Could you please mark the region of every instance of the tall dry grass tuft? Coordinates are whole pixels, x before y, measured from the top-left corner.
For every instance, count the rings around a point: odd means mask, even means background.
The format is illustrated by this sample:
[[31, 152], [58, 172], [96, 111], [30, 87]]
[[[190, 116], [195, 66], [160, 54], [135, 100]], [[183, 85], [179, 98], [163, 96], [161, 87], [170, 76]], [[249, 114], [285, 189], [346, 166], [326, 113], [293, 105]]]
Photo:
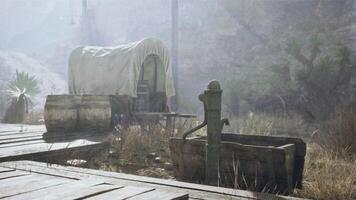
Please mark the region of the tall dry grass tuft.
[[158, 126], [151, 126], [149, 130], [142, 131], [139, 127], [134, 126], [124, 131], [120, 135], [120, 142], [113, 146], [120, 154], [120, 159], [124, 159], [126, 161], [131, 163], [135, 163], [142, 166], [147, 166], [151, 160], [151, 154], [155, 155], [163, 160], [169, 160], [169, 147], [168, 145], [171, 134], [166, 132], [165, 130]]
[[169, 179], [173, 178], [172, 166], [170, 157], [169, 146], [169, 139], [173, 134], [165, 130], [160, 126], [149, 125], [142, 128], [139, 126], [131, 126], [127, 129], [123, 129], [116, 133], [110, 138], [111, 144], [109, 149], [91, 157], [85, 165], [85, 167], [109, 171], [122, 172], [126, 173], [159, 178]]
[[341, 109], [336, 113], [335, 118], [324, 123], [320, 129], [320, 131], [316, 132], [313, 136], [313, 141], [319, 144], [323, 149], [331, 151], [335, 154], [336, 152], [340, 156], [352, 157], [355, 152], [356, 154], [356, 116], [350, 109]]
[[356, 199], [356, 160], [351, 160], [340, 157], [337, 153], [333, 153], [322, 148], [322, 147], [315, 145], [309, 145], [307, 154], [304, 172], [304, 181], [302, 190], [296, 190], [294, 195], [300, 197], [313, 199], [328, 200], [352, 200]]
[[234, 118], [230, 119], [231, 127], [225, 127], [225, 130], [228, 131], [237, 132], [241, 134], [252, 135], [264, 135], [268, 136], [273, 135], [283, 135], [288, 136], [303, 137], [307, 135], [307, 130], [309, 127], [305, 124], [301, 118], [296, 116], [290, 117], [278, 116], [274, 116], [262, 114], [252, 114], [246, 117], [238, 118]]
[[265, 116], [259, 115], [250, 115], [250, 116], [240, 121], [240, 128], [239, 132], [242, 134], [253, 135], [272, 135], [273, 121], [272, 119]]

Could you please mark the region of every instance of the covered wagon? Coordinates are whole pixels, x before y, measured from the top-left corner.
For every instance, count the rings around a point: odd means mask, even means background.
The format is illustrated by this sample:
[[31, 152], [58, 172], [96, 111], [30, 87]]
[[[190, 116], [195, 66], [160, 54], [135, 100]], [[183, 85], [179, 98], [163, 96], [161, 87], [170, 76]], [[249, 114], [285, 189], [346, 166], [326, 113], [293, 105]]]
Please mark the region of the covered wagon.
[[114, 47], [85, 46], [74, 49], [69, 58], [68, 79], [69, 95], [49, 95], [46, 102], [45, 109], [45, 122], [48, 130], [76, 130], [88, 127], [106, 128], [111, 126], [124, 116], [130, 116], [135, 112], [169, 112], [168, 99], [175, 95], [174, 85], [168, 50], [160, 40], [153, 38], [148, 38], [141, 41]]

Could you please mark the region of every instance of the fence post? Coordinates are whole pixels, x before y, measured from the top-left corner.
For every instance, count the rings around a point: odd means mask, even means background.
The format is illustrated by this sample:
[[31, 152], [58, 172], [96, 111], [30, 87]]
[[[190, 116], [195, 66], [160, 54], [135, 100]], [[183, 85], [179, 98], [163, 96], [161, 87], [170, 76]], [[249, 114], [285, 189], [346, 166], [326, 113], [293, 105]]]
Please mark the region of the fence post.
[[221, 103], [222, 91], [220, 85], [218, 81], [211, 81], [208, 85], [207, 90], [204, 91], [204, 94], [199, 97], [205, 103], [206, 107], [205, 113], [207, 122], [207, 133], [206, 156], [206, 173], [205, 171], [206, 178], [205, 183], [211, 185], [218, 185], [219, 179], [219, 166], [220, 150], [222, 122], [221, 119]]

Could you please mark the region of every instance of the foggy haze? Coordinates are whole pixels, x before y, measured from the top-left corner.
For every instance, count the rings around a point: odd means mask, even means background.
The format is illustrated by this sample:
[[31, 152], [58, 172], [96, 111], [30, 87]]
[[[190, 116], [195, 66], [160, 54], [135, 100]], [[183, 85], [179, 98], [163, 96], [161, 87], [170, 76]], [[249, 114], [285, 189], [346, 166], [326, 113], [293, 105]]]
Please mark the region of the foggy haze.
[[[128, 199], [158, 198], [162, 196], [166, 199], [278, 199], [302, 198], [330, 200], [339, 199], [356, 200], [356, 0], [0, 0], [0, 197], [13, 199], [44, 198], [56, 198], [77, 199], [117, 197]], [[155, 177], [142, 180], [141, 176]], [[136, 176], [116, 173], [128, 173]]]
[[[346, 0], [340, 1], [318, 1], [298, 0], [294, 1], [272, 0], [261, 1], [231, 0], [198, 0], [192, 1], [180, 0], [178, 8], [178, 57], [178, 79], [179, 97], [184, 99], [180, 109], [197, 112], [196, 105], [200, 105], [196, 97], [197, 93], [205, 87], [207, 81], [214, 79], [221, 80], [226, 87], [231, 89], [230, 82], [239, 79], [240, 87], [245, 77], [244, 69], [254, 68], [259, 69], [278, 63], [282, 55], [275, 52], [283, 50], [284, 43], [291, 37], [297, 36], [301, 38], [319, 30], [315, 28], [308, 30], [308, 26], [312, 25], [315, 16], [325, 19], [339, 19], [353, 12]], [[172, 25], [171, 10], [171, 1], [163, 0], [130, 0], [88, 0], [86, 10], [83, 11], [83, 0], [1, 0], [0, 17], [1, 32], [0, 37], [0, 66], [2, 72], [1, 78], [2, 85], [13, 75], [16, 69], [22, 69], [37, 76], [46, 86], [41, 89], [41, 105], [46, 94], [55, 93], [67, 93], [67, 87], [66, 83], [69, 53], [76, 47], [82, 45], [115, 46], [149, 37], [155, 37], [161, 39], [170, 50], [171, 46]], [[341, 22], [333, 30], [333, 41], [353, 45], [345, 38], [338, 38], [335, 34], [344, 35], [350, 33], [351, 24]], [[262, 72], [257, 74], [256, 79], [264, 80], [268, 75]]]

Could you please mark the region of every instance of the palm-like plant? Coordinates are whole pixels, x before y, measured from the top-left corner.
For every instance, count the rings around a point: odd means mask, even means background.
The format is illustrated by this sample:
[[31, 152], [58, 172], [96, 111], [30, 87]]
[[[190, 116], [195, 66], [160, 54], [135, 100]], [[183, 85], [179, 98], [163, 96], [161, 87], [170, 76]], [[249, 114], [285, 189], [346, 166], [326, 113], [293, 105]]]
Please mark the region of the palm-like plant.
[[11, 103], [6, 112], [4, 118], [4, 123], [19, 123], [23, 122], [25, 114], [28, 112], [28, 108], [32, 98], [34, 98], [40, 91], [38, 85], [38, 81], [36, 77], [30, 75], [24, 71], [20, 72], [16, 69], [16, 76], [14, 80], [10, 81], [8, 87], [8, 91], [11, 96]]
[[39, 92], [38, 81], [36, 77], [35, 76], [31, 76], [27, 73], [23, 71], [21, 72], [20, 73], [17, 69], [16, 72], [16, 76], [14, 80], [10, 81], [9, 86], [8, 84], [8, 89], [10, 93], [13, 97], [18, 97], [22, 94], [23, 94], [28, 98], [32, 98], [36, 96]]

